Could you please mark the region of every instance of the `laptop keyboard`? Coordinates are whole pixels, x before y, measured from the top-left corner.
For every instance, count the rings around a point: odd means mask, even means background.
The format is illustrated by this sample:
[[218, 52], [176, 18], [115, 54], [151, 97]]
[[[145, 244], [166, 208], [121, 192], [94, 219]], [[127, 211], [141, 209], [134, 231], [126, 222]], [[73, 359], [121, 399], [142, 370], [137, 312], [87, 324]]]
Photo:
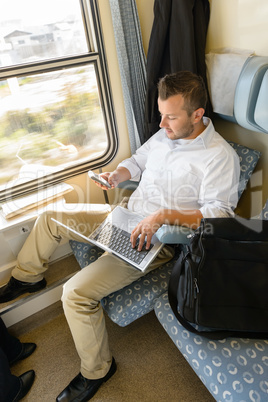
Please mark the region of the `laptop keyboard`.
[[[139, 251], [135, 248], [132, 248], [132, 245], [130, 241], [130, 234], [127, 232], [113, 225], [109, 221], [102, 229], [94, 238], [96, 240], [103, 244], [107, 247], [134, 262], [139, 265], [145, 257], [153, 246], [151, 244], [149, 250], [143, 249]], [[139, 244], [139, 239], [137, 239], [135, 247]]]

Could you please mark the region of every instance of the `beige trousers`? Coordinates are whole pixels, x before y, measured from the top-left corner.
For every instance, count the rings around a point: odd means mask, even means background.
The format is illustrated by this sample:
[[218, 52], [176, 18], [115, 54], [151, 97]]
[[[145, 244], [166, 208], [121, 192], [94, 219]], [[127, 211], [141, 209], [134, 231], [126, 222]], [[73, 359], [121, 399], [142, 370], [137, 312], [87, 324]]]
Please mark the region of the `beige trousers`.
[[[62, 299], [64, 311], [73, 337], [76, 348], [81, 360], [81, 372], [86, 378], [95, 379], [105, 376], [109, 370], [112, 359], [109, 347], [104, 315], [100, 300], [107, 295], [125, 287], [145, 274], [112, 255], [105, 253], [97, 260], [77, 273], [64, 285]], [[86, 236], [100, 224], [111, 210], [109, 205], [90, 205], [87, 209], [81, 204], [81, 210], [74, 210], [50, 211], [41, 215], [38, 219], [18, 256], [18, 264], [12, 273], [15, 278], [22, 281], [35, 282], [41, 280], [46, 269], [49, 258], [56, 248], [63, 237], [80, 241], [82, 238], [75, 238], [71, 232], [59, 226], [51, 220], [52, 217], [83, 232]], [[171, 259], [173, 255], [172, 249], [165, 247], [147, 271], [154, 269]]]

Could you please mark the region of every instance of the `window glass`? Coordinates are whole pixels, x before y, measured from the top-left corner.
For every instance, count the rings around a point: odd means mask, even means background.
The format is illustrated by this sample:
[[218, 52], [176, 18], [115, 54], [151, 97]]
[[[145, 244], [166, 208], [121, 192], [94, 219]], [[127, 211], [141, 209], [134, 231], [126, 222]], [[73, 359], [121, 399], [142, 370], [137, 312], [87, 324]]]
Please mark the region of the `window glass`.
[[15, 178], [22, 182], [32, 177], [32, 172], [36, 172], [39, 177], [47, 173], [54, 172], [97, 157], [107, 149], [107, 139], [104, 121], [99, 96], [94, 65], [90, 65], [79, 68], [71, 68], [43, 74], [9, 79], [1, 82], [0, 89], [0, 189]]
[[105, 164], [112, 158], [116, 149], [116, 131], [107, 70], [104, 60], [104, 52], [97, 4], [97, 0], [3, 0], [1, 4], [0, 23], [0, 202], [10, 196], [12, 187], [12, 196], [20, 196], [41, 186], [46, 186]]
[[30, 62], [84, 53], [88, 51], [82, 18], [79, 0], [1, 0], [0, 30], [0, 66], [7, 66]]

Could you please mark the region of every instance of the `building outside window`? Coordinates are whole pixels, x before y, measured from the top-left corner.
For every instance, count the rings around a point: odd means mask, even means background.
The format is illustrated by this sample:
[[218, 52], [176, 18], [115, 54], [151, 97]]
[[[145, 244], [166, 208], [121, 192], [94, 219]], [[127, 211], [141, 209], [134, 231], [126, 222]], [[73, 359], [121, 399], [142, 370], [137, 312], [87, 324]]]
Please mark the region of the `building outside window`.
[[72, 176], [106, 164], [112, 159], [117, 149], [116, 128], [105, 60], [103, 41], [96, 0], [4, 0], [0, 17], [0, 200], [22, 195], [41, 187], [60, 182]]

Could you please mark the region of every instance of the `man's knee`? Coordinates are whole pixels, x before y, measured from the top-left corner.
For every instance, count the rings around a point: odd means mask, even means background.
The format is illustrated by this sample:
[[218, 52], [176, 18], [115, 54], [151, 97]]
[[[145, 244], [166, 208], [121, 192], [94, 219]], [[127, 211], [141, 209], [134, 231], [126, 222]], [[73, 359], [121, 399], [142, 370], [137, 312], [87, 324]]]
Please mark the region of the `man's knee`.
[[82, 281], [83, 285], [78, 279], [77, 281], [77, 276], [80, 272], [75, 275], [66, 282], [63, 287], [62, 297], [61, 298], [64, 308], [81, 305], [87, 306], [91, 308], [95, 308], [99, 301], [88, 280], [86, 286], [84, 286], [84, 281]]
[[72, 279], [71, 277], [63, 286], [63, 290], [61, 299], [63, 304], [63, 306], [64, 308], [66, 304], [75, 299], [74, 294], [75, 296], [76, 290], [72, 285]]
[[45, 211], [41, 214], [40, 214], [36, 221], [35, 225], [38, 225], [40, 227], [48, 226], [49, 227], [53, 221], [51, 221], [51, 218], [55, 218], [56, 211]]

